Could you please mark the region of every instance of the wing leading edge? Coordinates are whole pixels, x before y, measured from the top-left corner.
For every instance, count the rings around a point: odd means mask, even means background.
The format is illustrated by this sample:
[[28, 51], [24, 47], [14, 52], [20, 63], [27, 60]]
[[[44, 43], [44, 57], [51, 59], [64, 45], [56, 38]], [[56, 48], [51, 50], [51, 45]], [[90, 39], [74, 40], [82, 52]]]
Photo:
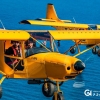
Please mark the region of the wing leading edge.
[[80, 28], [78, 27], [83, 28], [87, 28], [90, 27], [86, 24], [82, 24], [72, 23], [67, 23], [59, 22], [55, 22], [51, 21], [53, 22], [49, 21], [45, 21], [31, 20], [24, 20], [19, 23], [21, 24], [27, 24], [36, 25], [49, 26], [58, 26], [67, 27], [71, 27]]
[[75, 40], [79, 39], [77, 40], [84, 39], [91, 39], [89, 40], [94, 39], [100, 39], [100, 30], [83, 30], [85, 31], [81, 30], [83, 31], [79, 30], [73, 30], [67, 31], [69, 30], [65, 31], [61, 30], [60, 31], [50, 30], [49, 32], [53, 37], [55, 40]]
[[0, 40], [25, 40], [29, 39], [30, 36], [28, 32], [20, 30], [0, 30]]

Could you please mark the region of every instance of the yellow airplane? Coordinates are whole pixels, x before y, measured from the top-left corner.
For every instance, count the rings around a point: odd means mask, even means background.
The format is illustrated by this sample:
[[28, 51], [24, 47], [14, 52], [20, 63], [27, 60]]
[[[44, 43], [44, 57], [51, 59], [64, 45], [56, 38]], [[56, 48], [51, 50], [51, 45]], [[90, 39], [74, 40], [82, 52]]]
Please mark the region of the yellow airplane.
[[[43, 44], [39, 41], [36, 39], [41, 37], [35, 34], [37, 33], [33, 31], [33, 36], [28, 33], [30, 33], [29, 31], [17, 30], [0, 30], [0, 70], [0, 74], [2, 74], [2, 78], [0, 79], [0, 83], [1, 85], [5, 78], [22, 79], [27, 79], [29, 84], [39, 84], [43, 83], [42, 91], [43, 93], [46, 97], [50, 97], [53, 96], [53, 100], [64, 100], [64, 98], [61, 90], [60, 89], [60, 84], [61, 86], [63, 82], [69, 80], [69, 79], [73, 79], [84, 70], [85, 66], [85, 65], [81, 60], [71, 56], [59, 53], [60, 52], [55, 52], [53, 47], [54, 41], [53, 43], [52, 35], [55, 39], [59, 37], [57, 35], [57, 37], [53, 35], [51, 30], [47, 32], [51, 34], [50, 37], [50, 41], [47, 42], [50, 42], [50, 48], [48, 48]], [[13, 56], [14, 55], [9, 55], [5, 53], [8, 48], [12, 46], [11, 41], [18, 41], [20, 42], [21, 52], [21, 57]], [[26, 50], [25, 45], [26, 41], [30, 39], [31, 38], [34, 42], [35, 40], [36, 45], [33, 49], [34, 52], [30, 54], [30, 52]], [[15, 59], [19, 60], [18, 61], [16, 64], [12, 65], [12, 67], [6, 62], [8, 62], [7, 59], [9, 59], [12, 61]], [[0, 86], [0, 99], [2, 96], [2, 89]], [[18, 66], [20, 63], [20, 69]], [[61, 39], [63, 38], [58, 38]], [[41, 33], [40, 34], [41, 36]]]
[[84, 29], [88, 29], [90, 27], [86, 24], [82, 24], [72, 23], [71, 20], [61, 20], [58, 18], [54, 7], [53, 4], [48, 4], [47, 8], [46, 19], [40, 18], [39, 18], [35, 20], [23, 20], [19, 23], [24, 24], [29, 24], [38, 25], [51, 26], [57, 29], [58, 30], [74, 30], [72, 29], [77, 30], [79, 30], [77, 29], [82, 30], [82, 27], [84, 31]]
[[[83, 34], [84, 32], [88, 32], [89, 31], [91, 33], [95, 33], [93, 32], [97, 33], [98, 31], [99, 29], [100, 31], [100, 25], [94, 25], [96, 24], [92, 25], [94, 24], [90, 25], [92, 24], [86, 24], [74, 23], [73, 24], [71, 20], [63, 20], [59, 19], [57, 15], [54, 7], [53, 4], [48, 4], [47, 7], [46, 19], [41, 18], [34, 20], [24, 20], [19, 23], [26, 24], [38, 25], [51, 26], [58, 30], [68, 30], [66, 31], [74, 30], [76, 32], [81, 32]], [[90, 47], [92, 46], [100, 43], [100, 39], [96, 40], [94, 39], [88, 40], [90, 39], [85, 39], [81, 40], [81, 41], [77, 39], [78, 40], [72, 40], [78, 45], [73, 46], [71, 46], [70, 51], [73, 55], [74, 54], [76, 50], [75, 47], [79, 47], [77, 46], [80, 45], [86, 45], [86, 47]], [[93, 46], [92, 53], [94, 54], [98, 54], [99, 57], [100, 55], [100, 51], [98, 47], [100, 46], [95, 46], [94, 48]], [[79, 48], [78, 49], [78, 51], [80, 51]]]

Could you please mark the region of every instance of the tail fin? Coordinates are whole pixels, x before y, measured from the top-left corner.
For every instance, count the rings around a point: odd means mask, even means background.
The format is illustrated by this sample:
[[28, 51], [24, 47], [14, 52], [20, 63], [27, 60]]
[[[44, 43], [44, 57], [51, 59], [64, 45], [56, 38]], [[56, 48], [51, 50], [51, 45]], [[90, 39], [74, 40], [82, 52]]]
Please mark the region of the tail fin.
[[54, 7], [53, 4], [48, 4], [47, 7], [46, 19], [48, 19], [59, 20], [60, 21], [57, 15]]

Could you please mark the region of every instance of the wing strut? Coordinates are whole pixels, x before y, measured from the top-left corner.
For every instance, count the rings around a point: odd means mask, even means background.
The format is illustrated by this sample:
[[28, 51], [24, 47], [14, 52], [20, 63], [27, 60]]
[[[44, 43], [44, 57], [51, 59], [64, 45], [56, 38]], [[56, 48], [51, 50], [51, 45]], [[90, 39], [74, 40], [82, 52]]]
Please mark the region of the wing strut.
[[85, 50], [84, 50], [81, 52], [73, 56], [74, 57], [76, 57], [86, 52], [94, 47], [98, 45], [100, 45], [100, 43], [99, 43], [95, 45]]
[[70, 48], [70, 49], [63, 53], [66, 54], [72, 49], [75, 47], [76, 47], [78, 48], [78, 52], [79, 54], [80, 50], [78, 46], [78, 45], [81, 41], [82, 40], [78, 41], [79, 42], [75, 43], [75, 45]]

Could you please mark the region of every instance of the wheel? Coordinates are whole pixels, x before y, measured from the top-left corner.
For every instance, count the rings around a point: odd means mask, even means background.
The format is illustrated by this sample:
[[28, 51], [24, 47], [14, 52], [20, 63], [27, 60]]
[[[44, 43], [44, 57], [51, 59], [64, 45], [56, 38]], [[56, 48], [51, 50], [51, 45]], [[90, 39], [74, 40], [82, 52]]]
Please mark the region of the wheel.
[[72, 50], [71, 48], [70, 53], [74, 54], [76, 51], [75, 47], [72, 48], [71, 46]]
[[97, 54], [100, 58], [100, 50], [98, 50]]
[[[44, 83], [42, 87], [42, 91], [44, 95], [44, 96], [48, 97], [52, 97], [54, 95], [55, 89], [55, 85], [54, 85], [51, 83]], [[46, 89], [45, 84], [47, 84], [47, 88]]]
[[96, 47], [93, 47], [92, 52], [93, 54], [97, 54], [98, 50]]
[[[60, 93], [58, 93], [57, 96], [57, 100], [64, 100], [64, 96]], [[54, 95], [52, 100], [55, 100], [55, 96]]]
[[2, 98], [2, 87], [0, 85], [0, 98]]

